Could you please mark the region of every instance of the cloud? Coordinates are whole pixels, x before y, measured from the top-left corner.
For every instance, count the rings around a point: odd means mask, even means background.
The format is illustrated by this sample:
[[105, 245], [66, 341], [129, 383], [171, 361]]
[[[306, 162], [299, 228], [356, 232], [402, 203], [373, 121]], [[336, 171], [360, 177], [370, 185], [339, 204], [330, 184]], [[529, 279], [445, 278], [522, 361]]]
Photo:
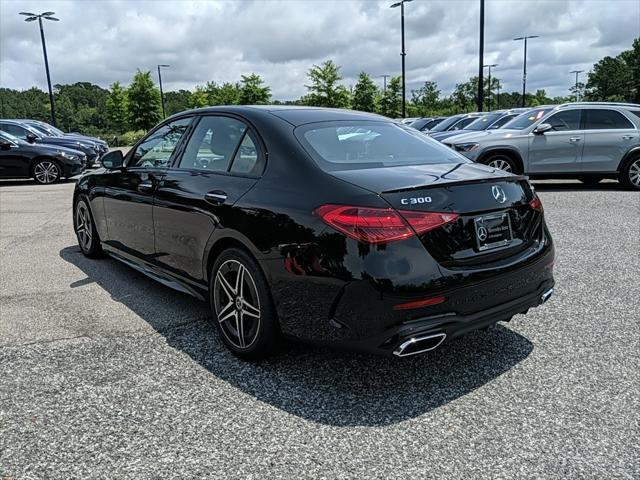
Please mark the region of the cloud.
[[[46, 22], [45, 28], [53, 83], [89, 81], [105, 87], [116, 81], [128, 84], [137, 68], [153, 70], [159, 62], [172, 65], [162, 73], [166, 89], [190, 88], [208, 81], [237, 81], [243, 73], [257, 72], [265, 78], [277, 99], [293, 99], [305, 94], [306, 72], [310, 66], [331, 58], [341, 65], [345, 85], [354, 84], [359, 71], [367, 71], [381, 83], [381, 74], [400, 74], [400, 9], [389, 9], [391, 1], [347, 0], [145, 1], [127, 2], [99, 0], [40, 2], [0, 0], [0, 86], [13, 88], [46, 87], [37, 23], [26, 24], [17, 12], [34, 9], [55, 10], [61, 22]], [[522, 76], [522, 42], [514, 42], [512, 38], [526, 34], [541, 35], [530, 43], [528, 58], [528, 85], [531, 90], [544, 88], [552, 95], [566, 94], [573, 80], [570, 70], [588, 69], [601, 58], [629, 48], [634, 38], [640, 35], [640, 3], [636, 0], [537, 0], [487, 0], [485, 20], [485, 62], [500, 64], [494, 71], [508, 90], [519, 90]], [[409, 91], [427, 80], [437, 81], [444, 94], [478, 72], [478, 0], [414, 1], [406, 5], [407, 82]]]

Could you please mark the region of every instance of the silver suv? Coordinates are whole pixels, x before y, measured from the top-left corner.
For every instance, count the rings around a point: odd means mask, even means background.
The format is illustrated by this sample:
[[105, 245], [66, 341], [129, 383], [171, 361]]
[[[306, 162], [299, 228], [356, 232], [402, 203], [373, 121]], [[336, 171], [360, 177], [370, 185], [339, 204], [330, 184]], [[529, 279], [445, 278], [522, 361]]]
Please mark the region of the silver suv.
[[624, 186], [640, 191], [640, 105], [617, 103], [595, 103], [583, 102], [551, 106], [542, 106], [528, 111], [512, 120], [499, 129], [461, 135], [442, 141], [471, 160], [516, 173], [524, 173], [533, 178], [577, 178], [586, 183], [596, 183], [605, 178], [617, 178]]

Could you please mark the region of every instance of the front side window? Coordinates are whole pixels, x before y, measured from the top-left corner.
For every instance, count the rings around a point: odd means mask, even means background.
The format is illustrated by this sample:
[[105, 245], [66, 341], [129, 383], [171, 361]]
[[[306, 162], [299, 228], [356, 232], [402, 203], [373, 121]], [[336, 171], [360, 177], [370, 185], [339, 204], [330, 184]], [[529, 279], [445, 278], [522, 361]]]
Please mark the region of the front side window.
[[608, 129], [630, 129], [634, 128], [630, 121], [620, 113], [614, 110], [594, 109], [588, 109], [584, 111], [585, 119], [585, 130]]
[[312, 157], [323, 170], [330, 171], [379, 168], [383, 167], [450, 163], [466, 163], [468, 160], [442, 144], [413, 129], [393, 123], [379, 122], [325, 122], [305, 125], [296, 129], [295, 134]]
[[0, 129], [18, 138], [25, 140], [28, 133], [31, 133], [26, 129], [17, 125], [6, 123], [0, 124]]
[[498, 129], [500, 128], [517, 116], [517, 114], [509, 114], [511, 115], [506, 115], [503, 117], [494, 122], [491, 126], [486, 129], [488, 130]]
[[174, 121], [163, 126], [158, 129], [137, 146], [128, 163], [128, 167], [164, 168], [167, 167], [174, 151], [189, 125], [191, 121], [191, 116]]
[[552, 131], [572, 131], [580, 129], [580, 110], [575, 109], [573, 110], [568, 110], [556, 113], [543, 122], [550, 124], [552, 128]]

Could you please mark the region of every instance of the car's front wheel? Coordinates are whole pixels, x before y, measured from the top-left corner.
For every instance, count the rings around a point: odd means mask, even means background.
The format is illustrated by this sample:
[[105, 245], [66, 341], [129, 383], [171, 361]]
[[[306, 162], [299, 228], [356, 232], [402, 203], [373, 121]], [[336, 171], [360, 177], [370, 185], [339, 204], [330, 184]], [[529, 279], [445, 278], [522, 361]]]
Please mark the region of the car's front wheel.
[[89, 258], [96, 258], [102, 256], [102, 250], [99, 237], [89, 208], [87, 198], [81, 197], [75, 202], [74, 215], [74, 228], [82, 253]]
[[628, 188], [635, 190], [640, 190], [640, 156], [638, 156], [633, 158], [626, 162], [620, 173], [619, 181], [623, 185]]
[[513, 160], [509, 157], [505, 155], [499, 154], [495, 154], [497, 155], [492, 155], [485, 159], [482, 163], [488, 166], [498, 169], [506, 171], [512, 173], [516, 173], [516, 166]]
[[276, 351], [279, 341], [279, 329], [274, 307], [266, 280], [259, 266], [251, 256], [241, 249], [231, 248], [223, 252], [214, 263], [210, 278], [210, 302], [214, 320], [224, 343], [234, 354], [247, 359], [260, 359], [270, 355]]
[[33, 177], [36, 182], [40, 184], [51, 184], [60, 180], [62, 172], [60, 166], [55, 161], [47, 159], [44, 159], [37, 161], [33, 167]]

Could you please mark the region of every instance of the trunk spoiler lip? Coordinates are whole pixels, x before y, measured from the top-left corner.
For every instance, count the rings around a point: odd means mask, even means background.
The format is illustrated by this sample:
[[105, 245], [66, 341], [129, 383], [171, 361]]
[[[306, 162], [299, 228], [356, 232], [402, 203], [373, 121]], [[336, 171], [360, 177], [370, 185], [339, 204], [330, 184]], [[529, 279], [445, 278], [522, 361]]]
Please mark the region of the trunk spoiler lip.
[[468, 184], [470, 184], [504, 182], [511, 182], [528, 181], [529, 177], [525, 175], [509, 175], [511, 176], [491, 177], [480, 179], [465, 179], [448, 181], [443, 184], [437, 183], [426, 185], [417, 185], [406, 187], [383, 191], [379, 194], [387, 194], [436, 188], [446, 188], [450, 186], [458, 186]]

